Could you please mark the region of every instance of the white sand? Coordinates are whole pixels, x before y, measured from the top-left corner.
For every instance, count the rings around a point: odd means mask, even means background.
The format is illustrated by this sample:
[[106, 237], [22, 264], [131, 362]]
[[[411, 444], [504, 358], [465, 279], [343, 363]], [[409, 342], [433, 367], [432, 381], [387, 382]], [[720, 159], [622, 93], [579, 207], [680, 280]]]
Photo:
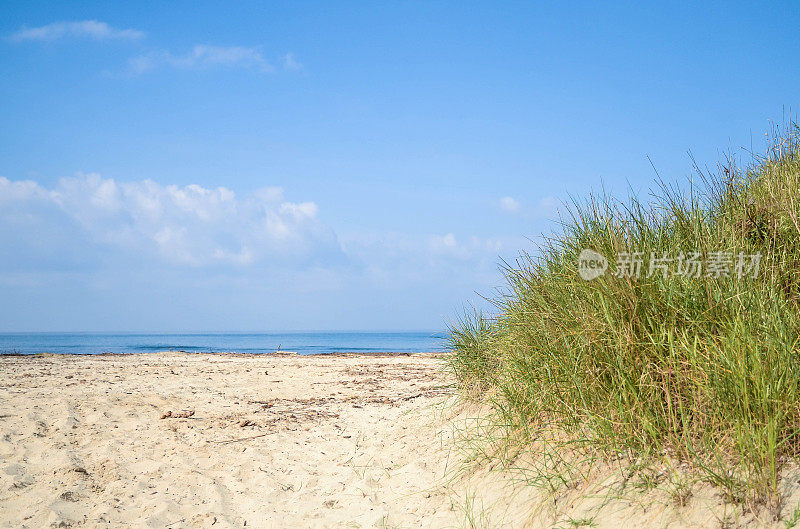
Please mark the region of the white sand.
[[[0, 357], [0, 527], [322, 527], [441, 527], [458, 525], [446, 494], [436, 485], [446, 469], [448, 451], [441, 437], [444, 421], [437, 419], [436, 405], [448, 390], [437, 359], [423, 355], [383, 357], [354, 356], [316, 357], [212, 355], [161, 353], [148, 355]], [[192, 418], [160, 418], [167, 410], [176, 414], [182, 410], [194, 410]]]
[[[257, 528], [362, 527], [400, 528], [639, 527], [786, 527], [786, 520], [800, 519], [800, 471], [786, 472], [780, 484], [785, 500], [780, 519], [727, 504], [717, 490], [699, 482], [679, 505], [669, 489], [641, 487], [625, 467], [593, 471], [552, 492], [525, 484], [530, 474], [521, 460], [511, 462], [517, 469], [502, 468], [499, 460], [475, 457], [486, 444], [465, 442], [461, 434], [479, 412], [444, 402], [452, 390], [437, 358], [430, 355], [394, 356], [253, 356], [162, 353], [145, 355], [0, 357], [0, 528], [237, 527]], [[189, 418], [179, 418], [183, 411], [194, 412]], [[536, 449], [528, 452], [535, 466]]]

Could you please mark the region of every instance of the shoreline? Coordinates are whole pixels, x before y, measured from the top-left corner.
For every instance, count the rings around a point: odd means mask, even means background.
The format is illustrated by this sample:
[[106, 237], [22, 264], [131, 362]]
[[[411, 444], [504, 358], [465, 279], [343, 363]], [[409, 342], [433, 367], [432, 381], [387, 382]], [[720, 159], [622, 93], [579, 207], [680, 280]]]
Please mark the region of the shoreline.
[[241, 352], [219, 352], [199, 351], [195, 352], [182, 350], [161, 350], [159, 351], [145, 352], [141, 351], [135, 352], [104, 352], [100, 353], [72, 352], [61, 353], [43, 352], [28, 353], [0, 352], [0, 357], [72, 356], [88, 357], [105, 356], [127, 356], [167, 354], [175, 354], [198, 355], [260, 357], [264, 356], [275, 357], [291, 357], [295, 356], [306, 357], [353, 357], [363, 356], [380, 358], [381, 357], [394, 357], [422, 355], [429, 357], [445, 357], [451, 353], [439, 351], [399, 352], [389, 351], [363, 352], [359, 351], [320, 353], [302, 353], [291, 351], [280, 351], [259, 353]]

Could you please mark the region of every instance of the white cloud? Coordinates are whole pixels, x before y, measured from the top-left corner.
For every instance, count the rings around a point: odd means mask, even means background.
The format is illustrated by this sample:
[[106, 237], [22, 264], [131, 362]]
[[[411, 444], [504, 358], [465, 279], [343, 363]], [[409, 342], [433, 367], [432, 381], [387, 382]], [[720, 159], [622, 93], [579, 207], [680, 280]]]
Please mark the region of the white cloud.
[[291, 214], [294, 217], [304, 217], [315, 218], [317, 211], [317, 205], [313, 202], [298, 203], [300, 204], [286, 203], [282, 204], [280, 209], [281, 213]]
[[300, 71], [304, 69], [303, 64], [296, 60], [296, 57], [291, 53], [286, 53], [283, 58], [283, 69], [291, 71]]
[[517, 200], [510, 196], [507, 196], [500, 199], [499, 203], [501, 210], [511, 213], [515, 213], [519, 212], [521, 208], [521, 204]]
[[271, 72], [275, 69], [263, 56], [257, 48], [236, 46], [211, 46], [198, 44], [185, 54], [176, 55], [170, 52], [164, 51], [155, 52], [133, 58], [129, 62], [129, 73], [140, 74], [163, 67], [171, 67], [185, 69], [202, 69], [214, 67], [232, 67], [249, 69], [261, 72]]
[[523, 207], [522, 203], [510, 196], [505, 196], [496, 203], [502, 211], [511, 214], [521, 214], [527, 216], [531, 216], [539, 218], [546, 218], [554, 216], [558, 211], [559, 202], [555, 197], [549, 196], [540, 199], [531, 206]]
[[[314, 202], [295, 203], [284, 200], [280, 188], [264, 188], [241, 198], [224, 186], [211, 189], [196, 185], [180, 186], [159, 184], [150, 180], [122, 183], [93, 174], [61, 179], [52, 189], [30, 181], [14, 181], [0, 177], [0, 244], [21, 245], [23, 240], [31, 248], [49, 245], [45, 240], [58, 239], [60, 245], [78, 247], [87, 241], [102, 248], [111, 248], [142, 258], [151, 257], [176, 264], [196, 266], [271, 264], [277, 262], [288, 262], [297, 265], [340, 262], [344, 257], [336, 235], [317, 218], [318, 208]], [[66, 223], [75, 226], [72, 235], [52, 235], [63, 231]], [[3, 241], [4, 235], [11, 240]]]
[[459, 242], [453, 233], [448, 233], [444, 235], [433, 235], [428, 238], [428, 248], [430, 255], [438, 257], [446, 257], [461, 260], [468, 260], [489, 258], [496, 260], [503, 248], [503, 244], [501, 240], [496, 238], [482, 238], [475, 236], [470, 237], [468, 241], [463, 243]]
[[432, 240], [436, 247], [455, 248], [457, 244], [455, 237], [453, 233], [449, 233], [443, 236], [434, 236]]
[[110, 26], [106, 23], [94, 20], [84, 20], [86, 21], [62, 22], [57, 22], [42, 26], [31, 28], [24, 27], [9, 36], [10, 40], [17, 42], [30, 41], [52, 41], [65, 38], [76, 37], [86, 37], [98, 40], [120, 39], [125, 40], [134, 40], [144, 37], [144, 32], [133, 29], [118, 29]]
[[11, 181], [4, 177], [0, 177], [0, 205], [15, 201], [21, 201], [45, 197], [46, 193], [37, 183], [29, 180], [21, 181]]

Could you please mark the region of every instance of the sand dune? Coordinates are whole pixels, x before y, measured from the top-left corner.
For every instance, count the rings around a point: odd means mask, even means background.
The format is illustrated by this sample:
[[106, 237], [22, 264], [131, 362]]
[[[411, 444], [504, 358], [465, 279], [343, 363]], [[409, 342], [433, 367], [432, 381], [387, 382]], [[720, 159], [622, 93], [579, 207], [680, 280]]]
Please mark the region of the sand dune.
[[677, 503], [669, 491], [639, 487], [625, 466], [596, 470], [555, 491], [529, 485], [537, 450], [526, 451], [533, 464], [482, 458], [482, 444], [468, 442], [483, 411], [456, 404], [439, 358], [429, 355], [254, 356], [161, 353], [144, 355], [0, 357], [0, 528], [234, 527], [239, 528], [382, 528], [707, 527], [785, 527], [786, 521], [800, 520], [800, 473], [788, 471], [782, 481], [786, 502], [780, 520], [728, 505], [718, 491], [699, 483]]

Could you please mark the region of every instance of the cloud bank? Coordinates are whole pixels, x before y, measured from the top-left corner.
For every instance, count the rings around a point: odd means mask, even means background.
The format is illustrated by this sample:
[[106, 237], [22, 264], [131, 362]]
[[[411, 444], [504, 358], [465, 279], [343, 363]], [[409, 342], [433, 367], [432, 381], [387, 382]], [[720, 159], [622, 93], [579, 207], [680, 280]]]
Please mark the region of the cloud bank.
[[34, 41], [53, 41], [68, 38], [91, 38], [97, 40], [136, 40], [144, 37], [146, 33], [133, 29], [119, 29], [111, 27], [107, 23], [94, 20], [84, 20], [86, 21], [63, 22], [57, 22], [42, 26], [30, 28], [24, 27], [10, 35], [9, 39], [15, 42]]
[[154, 260], [194, 267], [232, 266], [247, 267], [289, 265], [293, 267], [342, 262], [345, 258], [335, 233], [317, 218], [318, 208], [314, 202], [287, 202], [280, 187], [264, 188], [241, 198], [224, 186], [211, 189], [196, 185], [162, 185], [150, 180], [122, 183], [93, 174], [61, 179], [54, 187], [46, 188], [33, 181], [13, 181], [0, 176], [0, 245], [15, 252], [3, 258], [17, 261], [22, 258], [30, 266], [57, 261], [68, 264], [69, 255], [99, 259], [105, 254], [124, 254], [137, 260]]
[[285, 329], [386, 328], [420, 328], [435, 326], [477, 290], [484, 293], [498, 284], [498, 257], [512, 257], [527, 241], [513, 237], [480, 237], [461, 231], [403, 233], [372, 230], [338, 234], [321, 219], [316, 202], [287, 200], [280, 187], [268, 187], [241, 194], [225, 187], [167, 185], [150, 180], [122, 182], [95, 174], [80, 174], [48, 184], [0, 177], [0, 299], [0, 329], [11, 330], [228, 330]]

